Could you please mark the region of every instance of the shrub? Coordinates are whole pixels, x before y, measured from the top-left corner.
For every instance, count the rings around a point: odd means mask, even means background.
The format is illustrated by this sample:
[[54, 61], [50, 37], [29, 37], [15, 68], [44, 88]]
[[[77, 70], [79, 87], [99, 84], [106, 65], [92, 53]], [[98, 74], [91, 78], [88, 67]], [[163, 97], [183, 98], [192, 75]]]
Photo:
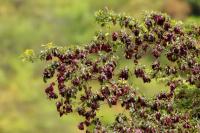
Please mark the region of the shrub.
[[[102, 27], [101, 31], [97, 33], [93, 40], [81, 48], [67, 48], [55, 46], [51, 43], [47, 44], [44, 49], [40, 54], [36, 54], [33, 50], [26, 51], [23, 57], [25, 60], [34, 61], [38, 58], [48, 64], [43, 73], [43, 79], [45, 83], [49, 82], [49, 86], [45, 89], [46, 96], [51, 100], [56, 101], [56, 106], [58, 113], [62, 116], [74, 112], [83, 117], [85, 120], [79, 123], [78, 128], [87, 132], [135, 132], [140, 133], [147, 132], [151, 133], [158, 132], [197, 132], [199, 129], [199, 111], [200, 65], [200, 57], [199, 59], [200, 50], [198, 44], [200, 33], [200, 27], [188, 25], [186, 26], [172, 19], [165, 14], [154, 12], [146, 13], [141, 21], [122, 14], [117, 14], [108, 10], [101, 10], [96, 13], [96, 21]], [[168, 86], [169, 92], [161, 92], [153, 98], [148, 98], [140, 94], [135, 88], [133, 80], [135, 78], [142, 79], [143, 83], [148, 84], [153, 80], [164, 83]], [[114, 106], [120, 106], [126, 110], [118, 114], [113, 123], [106, 126], [96, 114], [101, 108], [102, 103], [106, 103], [111, 108]], [[150, 66], [141, 62], [141, 59], [148, 57], [154, 58]], [[130, 61], [129, 67], [120, 68], [120, 62], [124, 60]], [[99, 89], [95, 90], [91, 83], [95, 81], [100, 85]]]

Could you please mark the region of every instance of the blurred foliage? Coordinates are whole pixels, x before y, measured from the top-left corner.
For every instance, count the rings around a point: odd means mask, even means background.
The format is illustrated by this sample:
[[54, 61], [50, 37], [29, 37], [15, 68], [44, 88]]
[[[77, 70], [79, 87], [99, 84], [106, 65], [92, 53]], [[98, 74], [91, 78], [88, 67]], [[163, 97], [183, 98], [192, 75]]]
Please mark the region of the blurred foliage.
[[185, 20], [186, 23], [191, 24], [198, 24], [199, 26], [200, 22], [200, 17], [190, 16]]
[[190, 4], [188, 3], [184, 0], [165, 0], [163, 5], [162, 8], [163, 11], [168, 13], [171, 16], [178, 19], [183, 19], [187, 17], [191, 12]]
[[191, 5], [192, 11], [193, 14], [198, 16], [199, 14], [200, 16], [200, 0], [187, 0], [190, 5]]
[[[76, 43], [82, 45], [92, 38], [95, 31], [97, 29], [94, 18], [94, 12], [107, 6], [109, 8], [118, 12], [125, 12], [130, 15], [139, 16], [145, 10], [162, 10], [164, 3], [160, 0], [100, 0], [102, 1], [89, 0], [64, 0], [0, 0], [0, 54], [1, 58], [0, 65], [0, 103], [1, 107], [0, 112], [0, 133], [36, 133], [42, 133], [46, 132], [51, 133], [55, 133], [68, 132], [66, 133], [78, 132], [76, 127], [78, 123], [78, 118], [71, 116], [60, 118], [54, 108], [55, 106], [46, 99], [45, 99], [41, 89], [44, 88], [41, 77], [41, 69], [43, 65], [42, 63], [30, 64], [24, 63], [20, 61], [20, 54], [26, 49], [31, 49], [40, 50], [42, 44], [53, 41], [55, 44], [60, 45], [71, 46]], [[106, 109], [105, 112], [99, 112], [100, 114], [105, 113], [109, 117], [105, 117], [105, 122], [111, 121], [113, 116], [118, 109], [118, 107], [115, 111]], [[156, 84], [144, 86], [143, 92], [149, 95], [153, 95], [154, 93], [150, 88], [156, 88]], [[188, 22], [195, 22], [199, 23], [199, 17], [190, 17]], [[141, 83], [137, 81], [138, 85]]]

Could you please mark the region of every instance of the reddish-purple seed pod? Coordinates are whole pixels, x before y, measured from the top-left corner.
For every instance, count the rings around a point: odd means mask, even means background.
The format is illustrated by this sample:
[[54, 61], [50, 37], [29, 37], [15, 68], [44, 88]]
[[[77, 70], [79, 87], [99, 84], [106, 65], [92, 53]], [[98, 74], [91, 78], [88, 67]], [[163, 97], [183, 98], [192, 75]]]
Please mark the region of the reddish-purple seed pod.
[[115, 41], [118, 39], [118, 33], [117, 32], [113, 32], [112, 36], [112, 40]]

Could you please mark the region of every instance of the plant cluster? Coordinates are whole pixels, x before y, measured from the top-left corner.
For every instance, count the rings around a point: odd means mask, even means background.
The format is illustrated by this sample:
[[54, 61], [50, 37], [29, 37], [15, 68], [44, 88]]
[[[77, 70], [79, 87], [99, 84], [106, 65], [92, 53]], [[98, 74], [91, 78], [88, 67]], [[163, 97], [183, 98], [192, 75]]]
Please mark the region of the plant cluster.
[[[200, 27], [196, 26], [186, 26], [172, 19], [165, 14], [154, 12], [146, 13], [141, 21], [135, 19], [129, 16], [122, 14], [117, 14], [111, 11], [106, 10], [102, 10], [96, 13], [96, 21], [103, 28], [96, 35], [92, 41], [81, 48], [68, 49], [48, 44], [45, 49], [36, 57], [48, 64], [43, 73], [43, 80], [50, 85], [44, 90], [48, 98], [56, 101], [56, 106], [58, 113], [62, 116], [75, 112], [85, 120], [79, 123], [78, 128], [87, 132], [118, 132], [122, 133], [127, 132], [145, 133], [166, 132], [170, 133], [177, 132], [195, 132], [199, 131], [199, 113], [195, 112], [191, 113], [192, 106], [189, 104], [187, 109], [180, 105], [181, 99], [186, 98], [187, 94], [183, 93], [184, 89], [198, 90], [200, 87], [200, 50], [198, 44], [200, 33]], [[165, 83], [169, 87], [169, 91], [160, 93], [151, 99], [141, 95], [135, 88], [133, 78], [138, 78], [142, 80], [145, 85], [154, 80]], [[105, 125], [98, 116], [97, 113], [101, 109], [101, 105], [106, 103], [109, 107], [120, 106], [126, 111], [118, 113], [114, 122], [109, 125]], [[150, 66], [141, 63], [141, 59], [148, 57], [153, 59]], [[125, 60], [130, 61], [129, 67], [120, 68], [120, 61]], [[96, 89], [90, 84], [93, 82], [98, 83], [100, 87]], [[29, 51], [32, 55], [24, 58], [32, 61], [34, 53]], [[193, 98], [191, 104], [196, 100]]]

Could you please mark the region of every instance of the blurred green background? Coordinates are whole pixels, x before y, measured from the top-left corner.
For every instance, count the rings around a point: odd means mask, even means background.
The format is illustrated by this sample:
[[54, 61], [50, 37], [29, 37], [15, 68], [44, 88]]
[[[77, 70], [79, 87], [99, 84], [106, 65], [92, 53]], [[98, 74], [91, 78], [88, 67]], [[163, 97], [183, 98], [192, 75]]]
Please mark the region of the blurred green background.
[[[97, 0], [18, 0], [0, 0], [0, 81], [0, 133], [75, 133], [79, 132], [76, 127], [81, 118], [71, 115], [60, 118], [57, 112], [53, 102], [48, 101], [45, 97], [43, 90], [45, 86], [41, 77], [43, 64], [39, 62], [34, 64], [20, 62], [20, 54], [26, 49], [32, 48], [39, 51], [41, 45], [50, 42], [52, 42], [58, 45], [64, 45], [83, 44], [91, 40], [97, 28], [94, 18], [94, 12], [105, 7], [118, 12], [125, 12], [129, 15], [136, 16], [140, 16], [144, 10], [151, 11], [151, 10], [167, 12], [173, 17], [184, 21], [187, 23], [196, 23], [200, 24], [200, 0]], [[112, 122], [112, 115], [120, 109], [117, 107], [111, 110], [106, 108], [99, 115], [105, 115], [104, 122]], [[143, 89], [144, 94], [155, 93], [147, 85], [145, 90]]]

